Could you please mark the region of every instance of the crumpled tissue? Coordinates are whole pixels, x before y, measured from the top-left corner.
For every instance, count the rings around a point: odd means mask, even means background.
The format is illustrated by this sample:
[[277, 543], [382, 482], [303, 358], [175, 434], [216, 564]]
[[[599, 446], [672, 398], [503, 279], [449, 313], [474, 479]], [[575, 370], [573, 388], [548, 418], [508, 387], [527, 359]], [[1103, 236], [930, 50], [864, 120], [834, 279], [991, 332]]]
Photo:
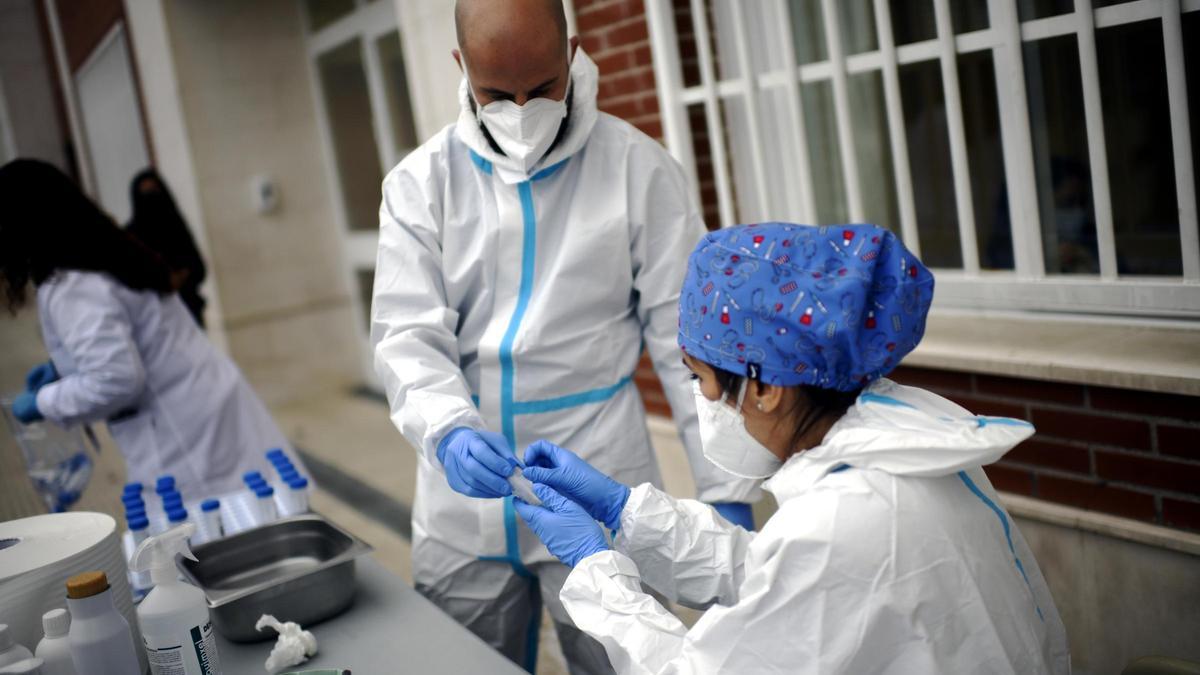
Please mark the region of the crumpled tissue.
[[261, 632], [266, 626], [275, 629], [279, 635], [278, 639], [265, 663], [265, 669], [272, 674], [286, 668], [300, 664], [316, 654], [318, 650], [317, 641], [311, 632], [304, 630], [295, 622], [282, 623], [270, 614], [265, 614], [256, 622], [255, 629]]

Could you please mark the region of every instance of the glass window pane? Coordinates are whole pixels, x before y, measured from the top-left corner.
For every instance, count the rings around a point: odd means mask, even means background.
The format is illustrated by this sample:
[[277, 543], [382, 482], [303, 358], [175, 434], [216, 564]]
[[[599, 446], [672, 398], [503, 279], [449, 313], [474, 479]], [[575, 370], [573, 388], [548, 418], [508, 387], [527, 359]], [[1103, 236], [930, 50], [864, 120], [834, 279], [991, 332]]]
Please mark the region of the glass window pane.
[[1018, 12], [1019, 20], [1024, 21], [1070, 13], [1074, 11], [1074, 0], [1018, 0]]
[[[684, 87], [693, 87], [701, 84], [701, 75], [697, 48], [695, 24], [692, 13], [690, 0], [674, 0], [673, 6]], [[726, 31], [731, 58], [723, 60], [718, 44], [719, 27], [714, 15], [713, 0], [704, 0], [708, 30], [709, 49], [713, 60], [713, 71], [718, 79], [738, 77], [736, 54], [732, 42], [732, 30]]]
[[315, 32], [352, 12], [355, 7], [355, 0], [304, 0], [304, 6], [308, 19], [310, 30]]
[[1200, 195], [1200, 12], [1188, 12], [1182, 16], [1182, 25], [1185, 67], [1187, 83], [1193, 164], [1198, 168], [1194, 172], [1196, 194]]
[[318, 56], [317, 63], [333, 146], [339, 182], [345, 206], [347, 223], [354, 230], [376, 229], [378, 225], [379, 192], [382, 176], [363, 62], [361, 41], [356, 38]]
[[798, 65], [820, 62], [828, 59], [828, 51], [823, 22], [823, 15], [820, 0], [789, 0], [789, 12]]
[[889, 0], [890, 9], [895, 43], [899, 45], [923, 41], [936, 38], [936, 29], [935, 18], [932, 0]]
[[858, 165], [860, 185], [865, 220], [896, 231], [900, 230], [899, 213], [896, 192], [890, 136], [887, 124], [882, 77], [878, 71], [848, 77], [848, 95], [851, 112], [855, 152]]
[[376, 41], [382, 67], [390, 120], [397, 158], [419, 145], [408, 84], [404, 58], [399, 32], [394, 32], [383, 36]]
[[370, 334], [371, 311], [373, 296], [374, 268], [357, 268], [355, 274], [359, 296], [366, 325], [366, 332]]
[[990, 26], [987, 4], [987, 0], [951, 0], [950, 5], [953, 29], [956, 34], [986, 29]]
[[901, 66], [899, 72], [901, 92], [906, 127], [921, 255], [926, 265], [938, 268], [961, 268], [962, 264], [944, 97], [940, 67], [936, 60]]
[[1014, 263], [1011, 230], [1006, 187], [995, 74], [992, 51], [987, 50], [958, 56], [957, 63], [966, 139], [977, 237], [979, 263], [982, 269], [1013, 269]]
[[819, 224], [846, 223], [849, 219], [842, 168], [841, 150], [838, 139], [831, 81], [821, 81], [802, 84], [801, 93], [806, 139], [809, 151], [817, 219]]
[[[701, 102], [688, 106], [688, 111], [701, 205], [702, 216], [709, 230], [718, 229], [721, 225], [719, 200], [716, 185], [715, 167], [707, 124], [707, 116], [705, 108]], [[734, 192], [735, 216], [736, 222], [736, 188], [730, 171], [731, 192]], [[728, 146], [727, 131], [725, 133], [727, 150]], [[729, 152], [727, 152], [727, 171], [729, 171], [728, 164]]]
[[837, 4], [839, 10], [838, 15], [839, 27], [844, 53], [849, 54], [856, 54], [878, 50], [877, 33], [872, 0], [840, 0]]
[[1097, 30], [1096, 38], [1118, 270], [1122, 274], [1181, 275], [1182, 269], [1178, 208], [1161, 21], [1152, 20]]
[[1051, 273], [1098, 273], [1098, 264], [1095, 222], [1077, 43], [1074, 34], [1023, 44], [1024, 61], [1038, 198], [1046, 272]]

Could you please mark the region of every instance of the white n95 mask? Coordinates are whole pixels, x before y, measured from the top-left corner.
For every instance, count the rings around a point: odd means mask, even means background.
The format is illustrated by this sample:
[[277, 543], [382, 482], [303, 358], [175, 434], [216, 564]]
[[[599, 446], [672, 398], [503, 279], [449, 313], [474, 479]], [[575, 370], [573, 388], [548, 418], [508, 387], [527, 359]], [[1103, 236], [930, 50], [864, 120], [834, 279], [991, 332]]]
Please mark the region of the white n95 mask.
[[[523, 107], [510, 100], [498, 100], [476, 108], [477, 117], [507, 157], [517, 162], [523, 172], [528, 173], [545, 154], [552, 144], [567, 113], [566, 99], [559, 101], [543, 98], [529, 99]], [[568, 84], [568, 98], [570, 89]]]
[[748, 380], [743, 379], [737, 402], [736, 408], [726, 404], [727, 394], [717, 401], [710, 401], [701, 391], [699, 382], [694, 382], [694, 393], [702, 451], [706, 458], [714, 464], [729, 473], [742, 478], [759, 479], [770, 477], [782, 466], [783, 461], [759, 442], [747, 431], [741, 408], [744, 398]]

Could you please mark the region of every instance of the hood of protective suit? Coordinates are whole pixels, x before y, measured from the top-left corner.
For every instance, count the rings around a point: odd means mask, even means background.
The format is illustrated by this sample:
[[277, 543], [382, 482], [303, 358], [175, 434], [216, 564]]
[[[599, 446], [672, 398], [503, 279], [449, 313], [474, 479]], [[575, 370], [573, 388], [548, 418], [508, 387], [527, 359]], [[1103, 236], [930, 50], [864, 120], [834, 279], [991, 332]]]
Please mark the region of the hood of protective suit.
[[597, 119], [598, 68], [582, 48], [578, 46], [570, 67], [571, 87], [572, 91], [569, 112], [567, 118], [567, 132], [550, 151], [547, 155], [534, 165], [528, 174], [513, 160], [494, 150], [481, 129], [476, 115], [471, 106], [468, 80], [464, 74], [459, 87], [460, 114], [454, 132], [470, 149], [492, 165], [495, 173], [506, 185], [528, 180], [531, 175], [565, 160], [583, 148]]
[[867, 387], [847, 413], [833, 426], [820, 445], [791, 457], [777, 473], [762, 486], [783, 502], [805, 491], [825, 475], [843, 465], [861, 469], [875, 469], [894, 475], [924, 477], [942, 476], [993, 463], [1019, 443], [1034, 434], [1034, 427], [1027, 422], [1008, 418], [977, 416], [948, 400], [925, 390], [901, 385], [881, 378]]

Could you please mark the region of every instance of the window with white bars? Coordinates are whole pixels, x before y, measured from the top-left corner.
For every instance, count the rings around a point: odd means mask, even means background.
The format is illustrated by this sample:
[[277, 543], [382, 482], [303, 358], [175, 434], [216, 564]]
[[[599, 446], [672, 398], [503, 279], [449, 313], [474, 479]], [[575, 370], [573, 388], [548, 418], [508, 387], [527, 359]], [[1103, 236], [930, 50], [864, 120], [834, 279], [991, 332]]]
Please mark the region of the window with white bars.
[[811, 223], [876, 222], [895, 231], [938, 275], [938, 306], [1200, 319], [1200, 239], [1197, 232], [1197, 115], [1200, 111], [1200, 0], [648, 0], [646, 4], [666, 141], [692, 178], [711, 227], [772, 219]]

